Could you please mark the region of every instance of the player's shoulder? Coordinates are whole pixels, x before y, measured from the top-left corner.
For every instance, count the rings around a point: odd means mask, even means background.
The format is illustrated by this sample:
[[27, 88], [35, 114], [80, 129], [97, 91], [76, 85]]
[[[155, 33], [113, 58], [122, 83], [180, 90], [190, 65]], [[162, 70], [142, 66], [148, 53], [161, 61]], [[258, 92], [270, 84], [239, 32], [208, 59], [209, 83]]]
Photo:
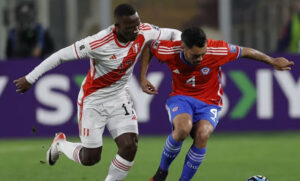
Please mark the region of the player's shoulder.
[[91, 50], [97, 49], [110, 42], [114, 39], [114, 35], [113, 30], [114, 26], [112, 25], [107, 28], [102, 30], [95, 34], [87, 37], [84, 39], [85, 43], [85, 44], [89, 46]]
[[114, 25], [112, 25], [108, 27], [109, 28], [104, 29], [93, 35], [90, 37], [93, 37], [93, 39], [101, 40], [100, 39], [110, 36], [108, 37], [113, 37]]
[[160, 56], [164, 56], [164, 60], [166, 60], [171, 57], [172, 59], [175, 54], [179, 54], [181, 51], [182, 50], [181, 45], [181, 41], [177, 41], [159, 40], [155, 40], [152, 45], [152, 49], [153, 51], [158, 53]]
[[159, 27], [148, 23], [141, 23], [139, 26], [139, 30], [143, 32], [152, 31], [158, 31], [159, 32], [160, 31]]
[[141, 23], [139, 26], [139, 34], [143, 36], [146, 40], [157, 39], [159, 38], [160, 34], [160, 29], [158, 27], [148, 23]]
[[207, 47], [210, 48], [226, 48], [227, 50], [228, 44], [228, 43], [222, 40], [219, 40], [207, 39]]

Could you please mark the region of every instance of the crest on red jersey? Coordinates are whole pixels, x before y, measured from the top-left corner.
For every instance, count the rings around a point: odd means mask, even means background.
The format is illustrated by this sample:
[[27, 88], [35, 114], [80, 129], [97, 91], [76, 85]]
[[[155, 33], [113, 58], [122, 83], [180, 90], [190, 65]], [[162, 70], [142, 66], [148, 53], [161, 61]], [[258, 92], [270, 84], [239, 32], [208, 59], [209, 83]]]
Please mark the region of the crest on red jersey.
[[210, 71], [210, 68], [206, 67], [205, 67], [201, 69], [202, 74], [204, 75], [208, 75]]

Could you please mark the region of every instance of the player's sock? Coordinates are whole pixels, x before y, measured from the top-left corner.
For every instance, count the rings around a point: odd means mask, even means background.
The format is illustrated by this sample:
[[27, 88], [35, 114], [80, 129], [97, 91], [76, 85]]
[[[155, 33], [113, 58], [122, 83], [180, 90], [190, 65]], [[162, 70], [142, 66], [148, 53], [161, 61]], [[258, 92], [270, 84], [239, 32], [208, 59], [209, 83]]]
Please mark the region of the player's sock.
[[114, 159], [113, 159], [109, 168], [109, 171], [107, 176], [105, 180], [105, 181], [109, 181], [124, 180], [128, 173], [128, 172], [132, 166], [134, 162], [134, 161], [129, 162], [129, 161], [126, 160], [119, 155], [117, 154]]
[[169, 167], [171, 163], [175, 158], [177, 156], [181, 149], [183, 141], [179, 142], [178, 142], [173, 139], [172, 134], [170, 134], [167, 139], [165, 144], [161, 159], [160, 166], [161, 169], [164, 170], [168, 170]]
[[79, 153], [82, 147], [83, 147], [81, 143], [75, 143], [69, 142], [65, 140], [59, 140], [58, 143], [57, 148], [58, 146], [58, 151], [65, 154], [68, 158], [76, 162], [82, 163], [80, 161]]
[[192, 145], [187, 154], [186, 157], [180, 180], [181, 181], [187, 181], [191, 180], [194, 175], [196, 172], [198, 168], [202, 162], [204, 158], [206, 152], [206, 148], [201, 148], [203, 149], [198, 148], [193, 145]]

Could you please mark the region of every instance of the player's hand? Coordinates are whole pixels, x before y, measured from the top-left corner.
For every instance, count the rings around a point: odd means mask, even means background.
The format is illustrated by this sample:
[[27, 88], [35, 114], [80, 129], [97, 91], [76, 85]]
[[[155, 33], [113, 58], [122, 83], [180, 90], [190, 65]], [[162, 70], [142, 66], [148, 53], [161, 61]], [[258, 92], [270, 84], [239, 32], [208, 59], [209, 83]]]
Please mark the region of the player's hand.
[[151, 82], [146, 79], [142, 79], [144, 80], [140, 80], [141, 87], [144, 92], [151, 95], [154, 94], [158, 94], [158, 92], [155, 86], [152, 85]]
[[274, 58], [272, 62], [272, 66], [277, 70], [283, 71], [286, 70], [291, 70], [291, 66], [295, 65], [294, 64], [294, 62], [292, 61], [286, 60], [288, 59], [281, 57], [277, 57], [279, 58]]
[[25, 77], [22, 77], [18, 79], [13, 81], [13, 82], [16, 86], [17, 88], [16, 92], [23, 94], [24, 93], [31, 88], [31, 84], [27, 81]]

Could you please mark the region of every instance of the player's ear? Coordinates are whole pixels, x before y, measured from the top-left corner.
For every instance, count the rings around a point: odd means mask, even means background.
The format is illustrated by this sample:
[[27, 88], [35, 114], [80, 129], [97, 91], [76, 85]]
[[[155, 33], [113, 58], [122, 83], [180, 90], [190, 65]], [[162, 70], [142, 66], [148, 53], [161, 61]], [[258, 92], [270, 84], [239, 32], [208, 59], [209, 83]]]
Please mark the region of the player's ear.
[[187, 47], [186, 46], [182, 41], [181, 45], [181, 49], [183, 50]]

